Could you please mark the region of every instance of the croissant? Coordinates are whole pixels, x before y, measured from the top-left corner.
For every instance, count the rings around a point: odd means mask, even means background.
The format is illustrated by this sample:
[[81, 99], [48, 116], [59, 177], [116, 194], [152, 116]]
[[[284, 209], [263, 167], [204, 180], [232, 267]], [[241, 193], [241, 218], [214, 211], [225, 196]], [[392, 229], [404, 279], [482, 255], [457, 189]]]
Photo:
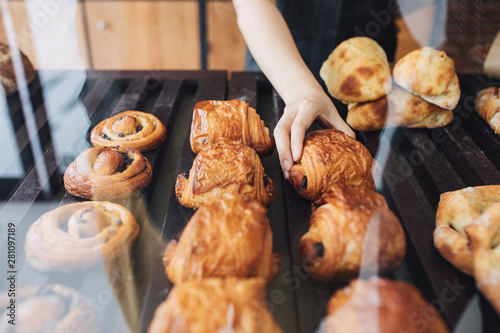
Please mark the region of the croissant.
[[224, 279], [208, 278], [200, 280], [190, 280], [174, 286], [168, 297], [156, 310], [152, 321], [147, 332], [153, 333], [174, 332], [185, 333], [185, 332], [196, 333], [229, 332], [240, 333], [269, 333], [282, 332], [280, 328], [275, 322], [264, 303], [265, 291], [265, 282], [259, 278], [242, 279], [230, 278]]
[[481, 291], [491, 303], [500, 315], [500, 201], [489, 207], [471, 224], [464, 228], [470, 242], [469, 247], [472, 253], [473, 261], [473, 274], [478, 287]]
[[199, 153], [202, 148], [208, 144], [215, 143], [238, 143], [243, 144], [252, 148], [261, 156], [271, 155], [275, 146], [274, 139], [254, 108], [250, 107], [249, 103], [235, 99], [227, 101], [210, 100], [198, 102], [195, 106], [193, 112], [193, 120], [191, 126], [191, 132], [190, 141], [193, 152]]
[[78, 271], [87, 269], [100, 260], [108, 261], [118, 257], [125, 251], [138, 235], [139, 227], [133, 215], [123, 206], [109, 202], [96, 202], [89, 201], [62, 206], [44, 214], [30, 226], [26, 235], [25, 247], [27, 262], [34, 268], [40, 271]]
[[279, 257], [272, 255], [272, 233], [266, 214], [268, 210], [257, 201], [248, 201], [239, 196], [227, 194], [200, 207], [190, 220], [182, 233], [179, 241], [173, 240], [168, 244], [164, 254], [163, 261], [169, 279], [176, 284], [189, 279], [199, 279], [209, 277], [217, 277], [236, 276], [242, 278], [260, 276], [270, 284], [279, 270]]
[[456, 267], [469, 275], [473, 275], [474, 270], [473, 255], [468, 245], [469, 241], [465, 231], [466, 227], [474, 222], [489, 207], [496, 203], [500, 202], [500, 185], [491, 185], [487, 186], [469, 187], [456, 191], [448, 192], [441, 194], [440, 199], [436, 213], [436, 227], [434, 231], [434, 243], [436, 247], [443, 256]]
[[357, 276], [361, 267], [369, 271], [392, 271], [400, 265], [406, 253], [406, 244], [404, 232], [398, 219], [389, 209], [384, 197], [371, 189], [361, 186], [336, 184], [330, 187], [326, 193], [313, 205], [314, 209], [310, 219], [310, 229], [301, 239], [299, 249], [301, 260], [306, 270], [315, 278], [322, 281], [340, 281]]
[[152, 178], [152, 169], [148, 160], [138, 151], [132, 148], [120, 147], [94, 147], [86, 150], [77, 157], [68, 167], [64, 175], [64, 182], [66, 191], [70, 194], [75, 196], [93, 200], [109, 200], [123, 198], [127, 197], [141, 190], [151, 182]]
[[374, 161], [369, 152], [360, 142], [337, 130], [331, 129], [325, 129], [311, 132], [306, 135], [302, 155], [299, 161], [290, 169], [289, 180], [301, 196], [308, 200], [313, 201], [318, 200], [330, 185], [337, 183], [360, 185], [364, 185], [373, 189], [375, 188], [372, 172]]
[[441, 333], [448, 332], [448, 328], [433, 306], [426, 301], [415, 287], [403, 281], [394, 281], [374, 276], [367, 280], [357, 279], [352, 280], [348, 285], [334, 294], [327, 305], [327, 316], [319, 328], [318, 332], [344, 332], [347, 327], [349, 332], [358, 333], [370, 332], [375, 333], [399, 332], [416, 333]]
[[270, 205], [274, 197], [274, 185], [272, 181], [265, 173], [259, 158], [255, 151], [249, 147], [239, 144], [209, 144], [195, 158], [191, 170], [186, 173], [182, 173], [177, 176], [175, 188], [176, 197], [181, 204], [188, 207], [197, 208], [204, 203], [225, 193], [237, 194], [251, 200], [257, 200], [266, 206]]
[[122, 112], [100, 122], [91, 132], [91, 141], [94, 146], [117, 146], [133, 148], [141, 152], [151, 150], [160, 146], [166, 138], [166, 129], [162, 122], [157, 117], [152, 114], [133, 110]]
[[500, 87], [490, 87], [480, 91], [477, 95], [475, 103], [476, 109], [478, 113], [490, 126], [497, 134], [500, 134]]
[[0, 332], [46, 332], [61, 333], [74, 331], [76, 326], [82, 332], [99, 332], [99, 325], [96, 312], [89, 299], [75, 290], [66, 286], [60, 285], [45, 285], [38, 287], [34, 286], [18, 288], [16, 291], [15, 316], [15, 327], [7, 321], [11, 320], [10, 310], [4, 310], [11, 304], [6, 291], [0, 299], [1, 312], [0, 327]]

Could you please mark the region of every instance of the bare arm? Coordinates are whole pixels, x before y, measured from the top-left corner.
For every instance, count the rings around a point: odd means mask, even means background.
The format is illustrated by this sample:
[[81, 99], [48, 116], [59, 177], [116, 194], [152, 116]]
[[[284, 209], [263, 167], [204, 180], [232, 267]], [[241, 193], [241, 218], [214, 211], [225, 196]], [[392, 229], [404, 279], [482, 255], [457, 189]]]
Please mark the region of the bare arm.
[[269, 0], [233, 0], [238, 19], [238, 25], [253, 56], [260, 67], [284, 101], [286, 105], [284, 114], [278, 123], [274, 131], [275, 140], [285, 178], [288, 178], [288, 172], [293, 165], [293, 161], [297, 161], [301, 157], [305, 132], [316, 118], [320, 118], [327, 125], [336, 128], [353, 137], [354, 133], [339, 115], [335, 107], [302, 59], [299, 53], [286, 23], [273, 2]]

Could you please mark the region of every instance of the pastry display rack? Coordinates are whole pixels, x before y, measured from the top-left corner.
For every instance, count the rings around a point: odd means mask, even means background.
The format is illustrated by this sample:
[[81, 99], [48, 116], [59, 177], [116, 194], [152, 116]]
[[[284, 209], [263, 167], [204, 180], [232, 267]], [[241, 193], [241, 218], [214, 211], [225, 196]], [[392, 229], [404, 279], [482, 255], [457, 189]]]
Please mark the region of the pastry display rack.
[[[0, 215], [2, 240], [7, 240], [7, 223], [15, 224], [16, 254], [15, 275], [18, 288], [25, 285], [63, 284], [72, 287], [87, 296], [96, 310], [102, 332], [146, 331], [156, 308], [167, 296], [172, 286], [165, 274], [162, 258], [166, 243], [179, 235], [194, 211], [179, 204], [174, 194], [175, 175], [189, 171], [195, 156], [190, 147], [189, 138], [192, 109], [196, 102], [209, 99], [241, 99], [251, 103], [272, 132], [285, 107], [283, 102], [262, 74], [245, 72], [228, 73], [224, 71], [88, 71], [76, 102], [84, 111], [76, 118], [48, 110], [50, 102], [43, 92], [51, 87], [42, 83], [43, 72], [29, 85], [30, 101], [23, 100], [22, 93], [7, 96], [5, 105], [19, 154], [16, 158], [25, 171], [18, 179], [2, 179], [3, 192], [11, 191], [3, 199]], [[455, 268], [438, 253], [433, 244], [434, 217], [440, 194], [470, 186], [500, 184], [500, 139], [478, 115], [474, 108], [475, 95], [482, 88], [493, 85], [500, 86], [500, 81], [485, 76], [459, 75], [462, 95], [452, 123], [446, 127], [434, 129], [417, 129], [401, 128], [372, 132], [356, 132], [357, 137], [370, 151], [380, 165], [381, 175], [377, 188], [401, 221], [407, 237], [407, 255], [402, 266], [387, 277], [407, 281], [416, 286], [441, 315], [452, 331], [463, 332], [471, 331], [496, 332], [500, 330], [500, 317], [476, 288], [474, 280]], [[26, 264], [23, 244], [26, 231], [39, 215], [57, 206], [82, 201], [65, 193], [61, 175], [74, 157], [90, 145], [89, 132], [99, 121], [119, 112], [134, 109], [154, 113], [167, 126], [167, 140], [162, 146], [144, 154], [153, 166], [153, 180], [142, 193], [119, 202], [132, 211], [142, 229], [127, 262], [116, 265], [106, 263], [82, 272], [68, 273], [39, 273]], [[267, 211], [273, 233], [273, 246], [281, 260], [281, 270], [274, 283], [267, 288], [267, 306], [284, 332], [315, 332], [326, 312], [326, 303], [333, 293], [347, 283], [321, 283], [312, 279], [302, 267], [298, 253], [299, 240], [308, 228], [311, 204], [300, 197], [282, 175], [278, 157], [276, 152], [261, 159], [267, 175], [275, 182], [276, 197]], [[80, 128], [64, 139], [64, 146], [73, 150], [60, 149], [62, 139], [51, 132], [55, 117], [64, 117], [64, 126]], [[58, 77], [71, 76], [71, 70], [53, 76], [53, 83]], [[335, 103], [343, 117], [347, 111], [344, 105]], [[422, 315], [415, 314], [415, 325], [422, 325]], [[1, 290], [10, 288], [7, 280], [2, 279]], [[41, 153], [35, 154], [34, 142], [41, 146]], [[7, 253], [7, 242], [2, 242], [2, 253]], [[31, 114], [25, 107], [31, 105]]]

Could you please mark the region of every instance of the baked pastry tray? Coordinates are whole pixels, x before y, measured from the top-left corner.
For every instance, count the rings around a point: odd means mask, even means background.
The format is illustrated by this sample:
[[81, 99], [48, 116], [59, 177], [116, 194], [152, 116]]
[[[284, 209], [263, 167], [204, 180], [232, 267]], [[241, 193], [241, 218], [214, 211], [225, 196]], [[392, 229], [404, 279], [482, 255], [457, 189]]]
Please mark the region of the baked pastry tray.
[[[89, 131], [101, 120], [124, 110], [133, 109], [155, 113], [167, 127], [167, 141], [159, 148], [145, 154], [153, 166], [153, 182], [139, 195], [121, 202], [133, 212], [141, 228], [138, 240], [130, 253], [130, 266], [102, 265], [86, 272], [42, 274], [36, 272], [25, 263], [22, 241], [28, 228], [33, 221], [26, 218], [37, 202], [49, 202], [49, 206], [55, 207], [81, 200], [66, 194], [62, 185], [62, 173], [69, 162], [67, 156], [58, 152], [51, 137], [50, 121], [43, 98], [43, 87], [38, 79], [30, 85], [37, 139], [44, 148], [40, 159], [33, 158], [32, 148], [33, 134], [23, 125], [25, 121], [19, 96], [7, 96], [8, 106], [15, 132], [21, 160], [27, 171], [3, 205], [1, 215], [3, 221], [14, 221], [17, 225], [19, 279], [18, 286], [30, 284], [57, 283], [68, 285], [80, 291], [98, 303], [101, 332], [146, 331], [156, 308], [167, 296], [172, 284], [167, 280], [162, 262], [162, 256], [167, 241], [178, 236], [195, 211], [178, 204], [174, 191], [175, 175], [189, 171], [195, 156], [190, 150], [189, 135], [192, 108], [196, 102], [209, 99], [243, 99], [254, 107], [271, 131], [283, 112], [285, 105], [262, 74], [244, 72], [228, 74], [222, 71], [159, 71], [152, 73], [140, 71], [89, 71], [79, 99], [91, 124], [79, 137], [89, 147]], [[474, 97], [479, 90], [490, 85], [500, 86], [500, 82], [485, 76], [459, 74], [462, 96], [453, 122], [444, 128], [432, 129], [391, 129], [373, 132], [357, 132], [357, 137], [370, 151], [382, 168], [382, 178], [376, 190], [384, 195], [390, 207], [402, 222], [407, 238], [407, 255], [402, 266], [387, 277], [408, 281], [417, 287], [442, 316], [453, 332], [476, 331], [491, 332], [500, 330], [500, 318], [476, 288], [474, 281], [447, 262], [433, 246], [433, 237], [435, 212], [441, 193], [470, 186], [500, 184], [500, 139], [478, 115], [474, 108]], [[277, 152], [261, 159], [265, 170], [275, 184], [276, 196], [268, 212], [272, 230], [274, 251], [280, 253], [281, 271], [273, 285], [268, 286], [267, 303], [275, 319], [285, 332], [315, 332], [326, 312], [326, 304], [331, 295], [344, 284], [328, 284], [315, 281], [301, 268], [298, 252], [298, 242], [308, 228], [308, 220], [311, 212], [310, 203], [300, 197], [282, 176]], [[97, 299], [103, 290], [111, 290], [113, 297], [101, 305]], [[343, 117], [347, 111], [344, 105], [335, 102]], [[28, 168], [35, 161], [43, 164], [44, 168]]]

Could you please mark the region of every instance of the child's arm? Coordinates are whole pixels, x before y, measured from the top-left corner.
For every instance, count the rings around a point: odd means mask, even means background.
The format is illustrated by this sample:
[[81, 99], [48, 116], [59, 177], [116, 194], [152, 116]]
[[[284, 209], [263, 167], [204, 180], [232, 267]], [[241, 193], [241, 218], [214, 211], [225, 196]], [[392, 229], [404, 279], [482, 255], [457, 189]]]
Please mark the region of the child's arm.
[[301, 58], [287, 25], [274, 3], [269, 0], [233, 0], [238, 19], [238, 25], [253, 56], [263, 72], [283, 99], [286, 105], [284, 115], [279, 121], [274, 131], [275, 140], [285, 178], [288, 178], [288, 171], [301, 156], [305, 132], [316, 118], [320, 119], [325, 125], [336, 128], [353, 137], [356, 135], [339, 115], [335, 107], [329, 98]]

